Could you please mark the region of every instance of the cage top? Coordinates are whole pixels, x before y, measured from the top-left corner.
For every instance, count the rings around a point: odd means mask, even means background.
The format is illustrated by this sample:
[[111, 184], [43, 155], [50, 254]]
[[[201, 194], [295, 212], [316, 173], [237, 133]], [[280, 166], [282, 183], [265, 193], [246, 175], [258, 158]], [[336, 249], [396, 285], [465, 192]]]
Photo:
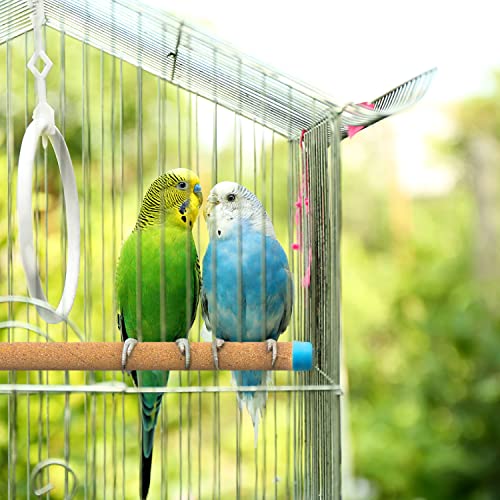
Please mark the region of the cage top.
[[434, 69], [422, 74], [373, 101], [373, 110], [353, 104], [341, 108], [321, 92], [276, 71], [235, 50], [226, 44], [203, 33], [195, 28], [164, 12], [130, 0], [31, 0], [0, 0], [0, 44], [32, 29], [31, 19], [32, 5], [42, 2], [47, 25], [143, 69], [189, 91], [259, 123], [290, 139], [299, 137], [302, 131], [310, 129], [330, 116], [342, 112], [341, 131], [342, 138], [347, 136], [348, 126], [367, 126], [416, 103], [425, 93], [432, 78]]

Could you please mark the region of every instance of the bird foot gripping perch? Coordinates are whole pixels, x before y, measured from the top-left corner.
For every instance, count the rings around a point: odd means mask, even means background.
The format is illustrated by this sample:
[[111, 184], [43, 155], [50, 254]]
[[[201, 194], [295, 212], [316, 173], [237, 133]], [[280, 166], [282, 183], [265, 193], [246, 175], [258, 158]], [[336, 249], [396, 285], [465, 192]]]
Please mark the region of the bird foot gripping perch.
[[189, 342], [187, 338], [181, 338], [176, 340], [177, 347], [178, 347], [181, 354], [185, 356], [185, 365], [186, 369], [189, 369], [190, 365], [190, 346]]
[[[121, 355], [121, 359], [122, 371], [126, 371], [130, 373], [127, 369], [128, 360], [132, 353], [135, 348], [139, 342], [134, 338], [129, 338], [124, 341], [123, 348]], [[175, 342], [178, 348], [180, 353], [185, 357], [185, 368], [187, 371], [190, 367], [191, 359], [190, 346], [189, 341], [185, 338], [181, 338]]]
[[[220, 369], [219, 364], [219, 352], [225, 344], [225, 340], [218, 338], [214, 338], [212, 342], [212, 349], [214, 365], [215, 369], [218, 370]], [[266, 342], [268, 352], [272, 352], [272, 368], [274, 368], [278, 354], [277, 340], [272, 339], [268, 339], [264, 342]], [[308, 354], [303, 354], [307, 352], [300, 349], [295, 353], [300, 357], [304, 356], [308, 356]], [[300, 363], [303, 361], [299, 361], [299, 365]], [[312, 358], [311, 363], [312, 365]]]
[[272, 353], [272, 366], [274, 367], [276, 361], [277, 355], [277, 341], [273, 339], [269, 339], [267, 340], [266, 341], [267, 347], [267, 351]]
[[133, 338], [129, 338], [127, 339], [126, 339], [123, 345], [122, 356], [121, 358], [122, 368], [123, 371], [127, 371], [127, 363], [129, 358], [132, 353], [132, 352], [138, 343], [137, 339]]
[[212, 350], [213, 356], [214, 366], [216, 370], [219, 370], [219, 357], [218, 353], [224, 345], [225, 343], [226, 342], [222, 339], [218, 338], [214, 338], [212, 342]]

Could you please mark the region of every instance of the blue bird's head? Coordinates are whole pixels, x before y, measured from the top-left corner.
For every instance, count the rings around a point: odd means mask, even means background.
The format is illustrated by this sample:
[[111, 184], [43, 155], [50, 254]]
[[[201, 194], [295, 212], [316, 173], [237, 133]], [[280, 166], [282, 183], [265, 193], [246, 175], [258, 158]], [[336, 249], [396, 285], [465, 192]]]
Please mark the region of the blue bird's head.
[[225, 181], [215, 185], [211, 190], [207, 199], [207, 203], [204, 214], [207, 222], [210, 238], [225, 238], [233, 234], [238, 230], [238, 226], [247, 226], [251, 228], [262, 232], [275, 238], [274, 230], [271, 222], [262, 204], [256, 196], [245, 187], [234, 182]]

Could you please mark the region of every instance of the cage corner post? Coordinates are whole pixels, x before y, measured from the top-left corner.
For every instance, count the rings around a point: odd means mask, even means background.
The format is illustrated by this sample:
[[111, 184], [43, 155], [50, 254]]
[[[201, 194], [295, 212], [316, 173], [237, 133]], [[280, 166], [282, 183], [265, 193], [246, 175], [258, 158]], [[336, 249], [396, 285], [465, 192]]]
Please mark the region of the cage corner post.
[[[333, 227], [331, 239], [332, 259], [333, 265], [331, 271], [331, 282], [333, 286], [331, 317], [331, 324], [332, 340], [331, 344], [332, 374], [333, 381], [340, 389], [341, 379], [340, 381], [342, 350], [342, 327], [341, 304], [342, 282], [341, 264], [342, 196], [341, 156], [340, 152], [341, 132], [341, 113], [331, 112], [329, 123], [331, 137], [330, 148], [330, 190], [331, 200], [330, 204], [333, 214], [332, 223]], [[335, 396], [335, 402], [333, 406], [332, 431], [332, 448], [333, 452], [334, 486], [335, 498], [341, 498], [342, 487], [341, 478], [342, 480], [341, 467], [342, 460], [341, 431], [341, 392]]]

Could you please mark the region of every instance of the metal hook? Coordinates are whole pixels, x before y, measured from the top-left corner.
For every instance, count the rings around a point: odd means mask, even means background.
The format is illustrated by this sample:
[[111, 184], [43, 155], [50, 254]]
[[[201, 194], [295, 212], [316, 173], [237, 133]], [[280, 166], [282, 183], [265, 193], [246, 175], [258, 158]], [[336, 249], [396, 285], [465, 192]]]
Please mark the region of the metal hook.
[[78, 480], [76, 474], [69, 464], [61, 459], [49, 458], [37, 464], [32, 471], [30, 480], [32, 485], [34, 494], [37, 496], [42, 496], [55, 488], [50, 482], [44, 485], [39, 488], [35, 489], [35, 483], [37, 476], [41, 473], [43, 469], [55, 465], [60, 466], [67, 470], [73, 477], [73, 487], [68, 497], [66, 497], [70, 500], [75, 497], [78, 486]]

